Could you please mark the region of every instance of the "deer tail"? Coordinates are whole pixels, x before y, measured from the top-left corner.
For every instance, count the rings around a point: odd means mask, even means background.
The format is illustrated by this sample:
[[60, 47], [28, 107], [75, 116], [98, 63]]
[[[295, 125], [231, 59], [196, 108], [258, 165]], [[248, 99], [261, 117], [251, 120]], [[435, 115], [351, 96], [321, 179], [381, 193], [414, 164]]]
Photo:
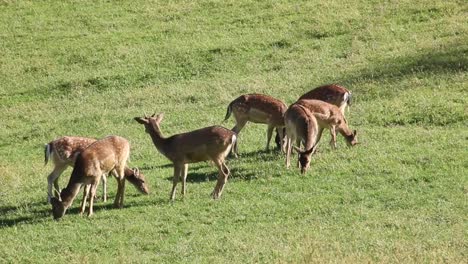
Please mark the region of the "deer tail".
[[225, 121], [231, 116], [232, 110], [232, 105], [234, 101], [232, 102], [228, 105], [227, 110], [224, 121]]
[[346, 101], [347, 105], [350, 106], [352, 105], [352, 97], [353, 99], [352, 94], [351, 92], [347, 92]]
[[51, 154], [53, 150], [53, 145], [50, 143], [49, 143], [45, 145], [44, 154], [45, 154], [44, 161], [45, 162], [44, 165], [47, 165], [48, 162]]

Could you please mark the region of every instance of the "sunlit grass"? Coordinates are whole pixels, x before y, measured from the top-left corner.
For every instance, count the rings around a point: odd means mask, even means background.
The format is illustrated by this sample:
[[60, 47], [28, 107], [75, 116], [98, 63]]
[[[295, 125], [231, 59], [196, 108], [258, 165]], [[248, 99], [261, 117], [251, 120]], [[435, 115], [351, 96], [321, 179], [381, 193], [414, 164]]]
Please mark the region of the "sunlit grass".
[[[0, 171], [0, 262], [152, 262], [156, 263], [301, 262], [463, 262], [467, 257], [467, 171], [468, 37], [464, 1], [402, 1], [384, 2], [354, 1], [345, 3], [338, 1], [117, 1], [6, 1], [0, 2]], [[351, 127], [358, 130], [360, 145], [348, 149], [341, 137], [335, 152], [328, 145], [329, 136], [325, 134], [307, 175], [301, 176], [297, 168], [285, 169], [285, 157], [277, 151], [265, 152], [266, 126], [249, 124], [241, 132], [239, 142], [240, 158], [227, 160], [232, 173], [221, 199], [213, 202], [209, 195], [215, 185], [216, 168], [209, 163], [191, 164], [189, 168], [187, 197], [182, 198], [179, 190], [174, 203], [169, 202], [172, 172], [169, 161], [156, 151], [148, 135], [132, 118], [161, 111], [166, 114], [161, 126], [166, 136], [216, 124], [232, 128], [233, 120], [222, 122], [229, 102], [242, 93], [266, 93], [291, 104], [303, 93], [320, 84], [338, 82], [353, 91], [354, 103], [346, 114]], [[131, 186], [127, 188], [124, 209], [118, 210], [100, 201], [95, 205], [95, 215], [90, 219], [78, 215], [79, 197], [61, 221], [53, 221], [46, 200], [46, 178], [52, 167], [43, 165], [43, 148], [45, 143], [64, 135], [77, 135], [100, 138], [114, 133], [130, 140], [132, 147], [130, 166], [139, 166], [150, 182], [151, 194], [143, 197]], [[61, 186], [65, 185], [72, 170], [67, 170], [61, 178]], [[115, 195], [116, 183], [109, 180], [111, 198]]]

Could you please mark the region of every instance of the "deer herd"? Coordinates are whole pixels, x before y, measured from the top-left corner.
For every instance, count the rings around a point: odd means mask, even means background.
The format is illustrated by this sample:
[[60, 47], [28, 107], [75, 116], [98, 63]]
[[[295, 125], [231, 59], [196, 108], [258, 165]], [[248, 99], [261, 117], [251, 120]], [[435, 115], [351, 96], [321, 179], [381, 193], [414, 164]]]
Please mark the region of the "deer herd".
[[[236, 124], [231, 130], [220, 126], [211, 126], [188, 132], [164, 137], [160, 127], [164, 114], [154, 114], [150, 116], [137, 117], [133, 119], [144, 126], [157, 150], [173, 163], [174, 171], [172, 180], [173, 184], [169, 199], [174, 200], [178, 181], [182, 182], [182, 195], [186, 195], [186, 182], [189, 163], [195, 163], [203, 161], [212, 161], [218, 169], [218, 179], [212, 194], [213, 199], [219, 198], [227, 181], [230, 171], [225, 162], [226, 157], [231, 153], [234, 157], [238, 158], [238, 135], [248, 121], [268, 125], [266, 150], [268, 150], [274, 129], [277, 133], [275, 141], [281, 152], [286, 153], [286, 167], [290, 168], [292, 148], [298, 153], [298, 166], [304, 175], [310, 166], [311, 156], [315, 153], [323, 131], [326, 127], [330, 131], [332, 148], [336, 148], [336, 132], [342, 134], [349, 146], [357, 145], [356, 130], [351, 130], [344, 115], [346, 107], [351, 105], [352, 93], [344, 87], [333, 84], [318, 87], [303, 95], [294, 103], [288, 107], [282, 101], [267, 95], [259, 94], [248, 94], [239, 96], [228, 105], [225, 121], [233, 114]], [[61, 219], [83, 186], [83, 198], [80, 208], [80, 214], [84, 213], [87, 201], [89, 200], [88, 216], [93, 215], [93, 205], [99, 183], [103, 183], [103, 200], [107, 201], [107, 174], [112, 174], [117, 180], [117, 191], [113, 207], [122, 208], [124, 200], [125, 182], [129, 180], [142, 194], [148, 194], [149, 190], [145, 177], [137, 168], [129, 169], [126, 164], [130, 154], [130, 144], [126, 139], [118, 136], [109, 136], [99, 140], [90, 138], [65, 136], [45, 144], [45, 165], [51, 158], [54, 168], [48, 177], [48, 200], [51, 204], [54, 219]], [[66, 187], [60, 191], [58, 179], [68, 166], [74, 167]]]

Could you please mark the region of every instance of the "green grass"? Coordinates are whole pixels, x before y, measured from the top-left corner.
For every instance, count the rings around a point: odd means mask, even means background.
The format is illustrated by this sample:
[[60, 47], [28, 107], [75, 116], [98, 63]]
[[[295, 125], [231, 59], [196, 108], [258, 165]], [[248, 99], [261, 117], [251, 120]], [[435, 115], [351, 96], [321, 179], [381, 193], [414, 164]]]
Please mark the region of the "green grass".
[[[26, 1], [0, 0], [0, 171], [0, 262], [67, 262], [71, 263], [118, 262], [262, 263], [359, 262], [466, 262], [468, 249], [467, 217], [468, 133], [468, 29], [466, 22], [468, 7], [464, 1], [230, 1]], [[284, 156], [277, 152], [264, 152], [266, 126], [248, 124], [240, 135], [240, 159], [227, 161], [232, 173], [221, 199], [213, 202], [209, 195], [215, 185], [216, 169], [207, 162], [189, 166], [188, 195], [183, 199], [178, 191], [175, 203], [169, 202], [172, 172], [169, 162], [156, 151], [143, 127], [134, 121], [133, 117], [156, 112], [166, 113], [162, 125], [165, 136], [216, 124], [233, 127], [233, 120], [222, 123], [228, 103], [242, 93], [266, 93], [291, 103], [311, 88], [333, 81], [353, 90], [354, 103], [347, 115], [352, 128], [358, 130], [361, 145], [347, 149], [341, 137], [336, 152], [329, 148], [325, 134], [307, 176], [300, 175], [298, 169], [286, 170]], [[113, 209], [110, 203], [97, 202], [94, 218], [80, 217], [78, 213], [79, 197], [61, 221], [53, 221], [46, 199], [46, 178], [52, 167], [43, 165], [43, 144], [66, 134], [100, 138], [111, 134], [127, 137], [132, 144], [131, 165], [140, 167], [150, 183], [151, 194], [143, 197], [132, 187], [127, 188], [125, 206], [122, 210]], [[61, 186], [66, 185], [71, 169], [61, 176]], [[116, 184], [110, 180], [110, 196], [115, 196]]]

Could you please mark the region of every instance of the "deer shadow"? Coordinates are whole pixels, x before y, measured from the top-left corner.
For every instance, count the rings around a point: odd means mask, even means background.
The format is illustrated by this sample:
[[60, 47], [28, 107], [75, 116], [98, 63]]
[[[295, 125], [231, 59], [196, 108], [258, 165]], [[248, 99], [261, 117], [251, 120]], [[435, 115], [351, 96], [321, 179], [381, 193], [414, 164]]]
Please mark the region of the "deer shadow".
[[51, 209], [45, 209], [39, 206], [45, 204], [42, 202], [35, 202], [35, 203], [28, 204], [32, 207], [28, 211], [30, 215], [28, 216], [22, 216], [14, 218], [6, 217], [7, 214], [21, 214], [21, 208], [17, 206], [6, 206], [0, 207], [0, 213], [2, 216], [0, 219], [0, 229], [9, 227], [24, 223], [30, 224], [34, 224], [42, 222], [47, 218], [51, 216]]
[[[218, 170], [216, 169], [211, 172], [207, 173], [201, 172], [190, 172], [190, 166], [189, 169], [186, 182], [191, 183], [199, 183], [215, 181], [218, 179]], [[228, 180], [229, 182], [229, 179], [235, 179], [252, 180], [257, 178], [253, 172], [238, 168], [233, 168], [231, 169], [230, 170], [230, 174]], [[173, 177], [171, 176], [172, 177], [167, 177], [166, 180], [172, 181]]]
[[[29, 216], [22, 216], [14, 218], [10, 217], [2, 217], [8, 214], [16, 215], [14, 214], [22, 214], [20, 206], [4, 206], [0, 207], [0, 229], [15, 226], [21, 224], [37, 224], [46, 221], [53, 220], [52, 215], [51, 205], [49, 204], [49, 208], [45, 208], [42, 206], [49, 203], [45, 202], [36, 202], [29, 204], [30, 208], [28, 211]], [[125, 203], [122, 209], [127, 208], [139, 207], [157, 205], [161, 205], [167, 203], [166, 199], [148, 199], [145, 201], [132, 201]], [[113, 199], [107, 199], [109, 200], [105, 203], [101, 200], [95, 202], [93, 206], [95, 213], [97, 213], [102, 210], [109, 210], [118, 209], [113, 206]], [[77, 197], [70, 208], [67, 211], [65, 216], [71, 214], [79, 214], [81, 201], [82, 200]], [[134, 194], [128, 195], [127, 193], [126, 197], [132, 197], [141, 196], [141, 194]], [[86, 215], [86, 210], [84, 215]]]
[[138, 168], [143, 171], [148, 170], [160, 169], [165, 168], [172, 168], [173, 166], [172, 164], [168, 163], [169, 164], [157, 165], [146, 165], [146, 164], [140, 167]]
[[238, 154], [238, 158], [236, 158], [231, 155], [229, 156], [229, 160], [234, 161], [245, 158], [258, 158], [264, 160], [275, 160], [282, 155], [281, 151], [275, 147], [276, 148], [271, 148], [268, 150], [263, 149], [249, 152], [242, 152]]

